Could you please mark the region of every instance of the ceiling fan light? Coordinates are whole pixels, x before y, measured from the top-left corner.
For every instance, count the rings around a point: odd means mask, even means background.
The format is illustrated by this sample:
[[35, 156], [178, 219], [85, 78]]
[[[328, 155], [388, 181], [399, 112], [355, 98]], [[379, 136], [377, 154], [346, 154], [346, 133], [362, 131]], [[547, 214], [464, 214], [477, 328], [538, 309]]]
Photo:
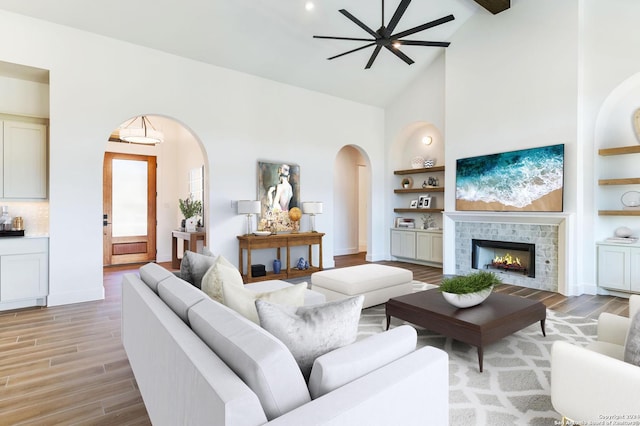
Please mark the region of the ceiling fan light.
[[[123, 127], [119, 129], [119, 138], [123, 141], [131, 143], [153, 145], [162, 143], [164, 139], [163, 133], [155, 129], [148, 118], [145, 116], [139, 116], [141, 117], [136, 117]], [[134, 127], [136, 122], [139, 118], [141, 122], [140, 127]]]
[[401, 43], [397, 41], [393, 43], [392, 42], [392, 46], [397, 49], [399, 49], [401, 47]]

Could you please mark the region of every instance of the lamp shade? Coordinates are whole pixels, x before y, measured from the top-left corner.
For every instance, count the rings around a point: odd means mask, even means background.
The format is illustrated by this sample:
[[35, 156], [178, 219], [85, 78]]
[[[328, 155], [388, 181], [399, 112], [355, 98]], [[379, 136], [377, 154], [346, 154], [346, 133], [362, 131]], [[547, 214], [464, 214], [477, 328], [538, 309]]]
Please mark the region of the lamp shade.
[[321, 202], [314, 201], [310, 202], [304, 202], [302, 203], [302, 207], [303, 213], [308, 214], [322, 214], [323, 212], [323, 203]]
[[257, 214], [261, 212], [261, 208], [260, 201], [248, 200], [239, 200], [237, 204], [237, 214]]

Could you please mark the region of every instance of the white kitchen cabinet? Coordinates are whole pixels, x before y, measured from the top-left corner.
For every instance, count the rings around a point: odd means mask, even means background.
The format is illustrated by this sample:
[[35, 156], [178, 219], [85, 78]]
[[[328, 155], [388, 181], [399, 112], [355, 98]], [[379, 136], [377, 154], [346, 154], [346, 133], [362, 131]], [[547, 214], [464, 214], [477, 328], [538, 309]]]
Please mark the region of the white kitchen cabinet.
[[598, 286], [605, 289], [625, 292], [640, 293], [640, 246], [624, 246], [620, 244], [612, 244], [598, 243]]
[[2, 198], [9, 199], [47, 199], [47, 128], [44, 124], [16, 121], [2, 121], [2, 138], [0, 139], [2, 156], [0, 163], [2, 167], [0, 182], [0, 189]]
[[433, 266], [441, 266], [443, 259], [442, 234], [442, 230], [407, 229], [391, 228], [391, 255], [400, 258], [405, 261]]
[[5, 237], [0, 239], [0, 310], [15, 309], [30, 306], [46, 305], [46, 298], [48, 294], [48, 238]]

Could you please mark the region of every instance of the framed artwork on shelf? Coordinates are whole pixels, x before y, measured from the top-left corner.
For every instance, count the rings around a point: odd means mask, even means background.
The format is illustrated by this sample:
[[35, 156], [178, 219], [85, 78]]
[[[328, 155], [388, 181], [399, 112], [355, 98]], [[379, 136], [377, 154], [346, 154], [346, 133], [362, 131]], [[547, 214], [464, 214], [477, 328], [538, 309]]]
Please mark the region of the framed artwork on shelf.
[[418, 200], [416, 199], [412, 200], [411, 199], [409, 207], [412, 208], [417, 208], [418, 206]]
[[289, 217], [289, 210], [294, 207], [300, 207], [300, 166], [289, 163], [272, 163], [259, 161], [257, 173], [258, 183], [257, 193], [261, 206], [261, 211], [258, 224], [258, 231], [268, 230], [274, 232], [288, 232], [294, 230], [294, 223]]
[[429, 196], [420, 196], [418, 200], [418, 208], [431, 208], [431, 197]]

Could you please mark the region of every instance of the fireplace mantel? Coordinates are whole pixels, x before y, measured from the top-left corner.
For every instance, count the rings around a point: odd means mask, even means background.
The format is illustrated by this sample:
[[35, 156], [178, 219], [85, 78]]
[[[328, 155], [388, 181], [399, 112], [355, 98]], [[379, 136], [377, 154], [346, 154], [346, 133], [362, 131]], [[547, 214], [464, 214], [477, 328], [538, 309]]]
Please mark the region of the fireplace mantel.
[[537, 212], [533, 213], [521, 212], [490, 212], [472, 211], [468, 212], [454, 211], [445, 211], [442, 215], [456, 222], [470, 222], [493, 223], [508, 223], [531, 224], [556, 225], [560, 225], [571, 216], [567, 213], [543, 213]]

